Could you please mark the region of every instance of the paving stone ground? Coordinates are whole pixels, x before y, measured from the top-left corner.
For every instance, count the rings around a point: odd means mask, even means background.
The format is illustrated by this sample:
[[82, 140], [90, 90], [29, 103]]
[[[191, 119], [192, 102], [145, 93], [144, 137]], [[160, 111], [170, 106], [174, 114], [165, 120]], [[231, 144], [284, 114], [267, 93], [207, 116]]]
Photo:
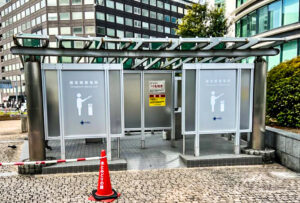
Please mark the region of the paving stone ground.
[[[269, 165], [225, 167], [195, 168], [191, 169], [184, 168], [180, 169], [132, 171], [127, 171], [111, 172], [112, 185], [116, 190], [122, 194], [117, 202], [300, 202], [300, 176], [277, 164]], [[88, 198], [92, 190], [97, 188], [98, 173], [83, 173], [81, 174], [64, 174], [48, 175], [26, 176], [18, 176], [0, 177], [0, 186], [1, 202], [88, 202]]]
[[[271, 165], [245, 166], [219, 167], [166, 169], [157, 170], [125, 171], [111, 172], [112, 186], [123, 195], [116, 202], [130, 202], [128, 203], [140, 202], [227, 202], [300, 202], [300, 175], [292, 172], [279, 164], [273, 164]], [[87, 202], [92, 190], [97, 188], [98, 173], [66, 174], [26, 176], [15, 174], [16, 167], [0, 167], [0, 202], [58, 202]], [[6, 125], [0, 122], [4, 126], [11, 128], [5, 131], [1, 127], [0, 138], [0, 161], [17, 161], [22, 143], [19, 136], [13, 136], [15, 130], [13, 122]], [[18, 149], [11, 149], [6, 146], [14, 143]]]

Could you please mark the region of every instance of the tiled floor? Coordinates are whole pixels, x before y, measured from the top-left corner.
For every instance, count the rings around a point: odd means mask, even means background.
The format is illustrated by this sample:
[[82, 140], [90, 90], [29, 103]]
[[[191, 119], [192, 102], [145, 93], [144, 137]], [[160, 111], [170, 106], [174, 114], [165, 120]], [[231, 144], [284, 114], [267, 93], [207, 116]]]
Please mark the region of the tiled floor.
[[[140, 135], [135, 135], [127, 136], [121, 139], [121, 158], [126, 159], [128, 164], [127, 167], [130, 170], [136, 170], [166, 168], [174, 168], [185, 167], [185, 165], [179, 157], [182, 152], [182, 140], [175, 141], [175, 147], [171, 147], [171, 141], [163, 140], [161, 134], [149, 135], [146, 136], [146, 149], [140, 149]], [[201, 156], [219, 154], [233, 154], [233, 145], [232, 141], [227, 141], [226, 138], [216, 135], [202, 135], [200, 139]], [[99, 156], [101, 150], [106, 148], [106, 144], [96, 143], [85, 144], [85, 140], [66, 140], [66, 158], [90, 157], [95, 156]], [[53, 148], [52, 152], [47, 150], [47, 157], [51, 157], [60, 158], [60, 141], [49, 141], [49, 145]], [[193, 155], [194, 138], [191, 136], [186, 138], [186, 154]], [[112, 141], [112, 154], [114, 160], [117, 156], [117, 141]]]

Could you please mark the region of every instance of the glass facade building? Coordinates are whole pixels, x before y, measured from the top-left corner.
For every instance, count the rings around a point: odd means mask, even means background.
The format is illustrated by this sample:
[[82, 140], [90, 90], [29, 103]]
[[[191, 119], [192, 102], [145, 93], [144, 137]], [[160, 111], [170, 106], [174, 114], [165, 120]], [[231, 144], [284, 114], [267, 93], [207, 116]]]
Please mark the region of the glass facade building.
[[[240, 17], [235, 23], [235, 37], [252, 37], [256, 36], [271, 37], [286, 37], [295, 36], [295, 39], [287, 43], [277, 47], [281, 50], [280, 55], [271, 57], [267, 57], [268, 63], [268, 68], [270, 69], [276, 65], [281, 62], [292, 58], [300, 54], [300, 43], [299, 36], [296, 35], [300, 33], [300, 0], [276, 0], [255, 9], [251, 9], [255, 4], [255, 2], [237, 13], [237, 17], [242, 12], [247, 14]], [[240, 6], [247, 1], [237, 0], [235, 5]], [[249, 58], [243, 61], [249, 62], [254, 59]]]

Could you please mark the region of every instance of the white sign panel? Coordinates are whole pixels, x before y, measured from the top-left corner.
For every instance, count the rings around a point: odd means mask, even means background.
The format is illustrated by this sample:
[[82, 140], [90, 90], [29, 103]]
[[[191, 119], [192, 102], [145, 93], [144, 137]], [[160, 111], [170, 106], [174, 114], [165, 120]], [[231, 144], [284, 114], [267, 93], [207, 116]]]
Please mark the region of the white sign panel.
[[151, 80], [153, 81], [149, 81], [149, 93], [155, 94], [156, 93], [165, 93], [165, 80], [159, 80], [155, 81]]
[[104, 71], [63, 71], [62, 74], [63, 107], [64, 119], [64, 127], [66, 136], [83, 135], [97, 135], [106, 133], [105, 112], [105, 102], [104, 79]]
[[201, 70], [200, 75], [200, 87], [197, 88], [200, 95], [200, 117], [199, 121], [200, 131], [232, 130], [234, 130], [236, 126], [236, 76], [236, 70]]

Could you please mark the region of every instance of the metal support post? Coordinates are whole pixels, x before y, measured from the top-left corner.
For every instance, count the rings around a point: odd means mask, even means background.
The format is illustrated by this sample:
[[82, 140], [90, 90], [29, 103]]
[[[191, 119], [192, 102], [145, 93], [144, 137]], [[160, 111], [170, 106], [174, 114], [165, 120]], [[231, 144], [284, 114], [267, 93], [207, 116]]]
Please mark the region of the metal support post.
[[241, 137], [240, 128], [240, 115], [241, 97], [241, 69], [238, 69], [237, 72], [237, 88], [236, 93], [237, 91], [236, 98], [236, 130], [234, 144], [234, 152], [236, 155], [240, 154], [240, 135]]
[[198, 134], [195, 134], [194, 145], [194, 152], [196, 157], [200, 156], [200, 134], [196, 133]]
[[29, 158], [31, 161], [44, 160], [46, 159], [45, 152], [45, 143], [43, 110], [43, 100], [42, 89], [41, 68], [39, 62], [27, 62], [24, 64], [25, 70], [26, 87], [27, 103], [27, 108], [29, 128], [28, 136], [29, 150]]
[[175, 100], [178, 98], [175, 98], [175, 95], [177, 96], [177, 94], [175, 94], [176, 89], [177, 91], [177, 87], [175, 90], [175, 84], [176, 84], [175, 79], [175, 73], [176, 72], [172, 71], [172, 104], [171, 121], [171, 146], [174, 147], [175, 147]]
[[[195, 107], [196, 111], [195, 122], [195, 128], [196, 132], [194, 142], [194, 154], [196, 157], [200, 156], [200, 137], [198, 125], [199, 125], [199, 106], [200, 96], [197, 90], [196, 92], [196, 100]], [[200, 87], [200, 70], [196, 70], [196, 89]]]
[[109, 71], [107, 70], [105, 70], [105, 82], [106, 100], [106, 106], [107, 112], [106, 112], [107, 130], [107, 148], [107, 158], [108, 160], [112, 160], [111, 145], [111, 135], [110, 137], [111, 132], [110, 125], [111, 127], [110, 114], [110, 96], [109, 91], [110, 93], [109, 80]]
[[144, 149], [145, 147], [145, 125], [144, 108], [144, 104], [145, 106], [144, 101], [145, 103], [144, 98], [144, 73], [142, 70], [141, 75], [141, 148]]
[[117, 140], [117, 157], [120, 158], [120, 137], [118, 137]]
[[183, 155], [185, 155], [186, 147], [185, 139], [185, 135], [183, 135], [183, 153], [182, 151]]
[[263, 150], [264, 148], [264, 139], [265, 127], [266, 95], [266, 84], [267, 68], [267, 64], [265, 60], [261, 57], [257, 57], [255, 61], [254, 60], [255, 65], [254, 72], [254, 88], [253, 109], [253, 131], [252, 135], [251, 144], [252, 148], [256, 150]]

